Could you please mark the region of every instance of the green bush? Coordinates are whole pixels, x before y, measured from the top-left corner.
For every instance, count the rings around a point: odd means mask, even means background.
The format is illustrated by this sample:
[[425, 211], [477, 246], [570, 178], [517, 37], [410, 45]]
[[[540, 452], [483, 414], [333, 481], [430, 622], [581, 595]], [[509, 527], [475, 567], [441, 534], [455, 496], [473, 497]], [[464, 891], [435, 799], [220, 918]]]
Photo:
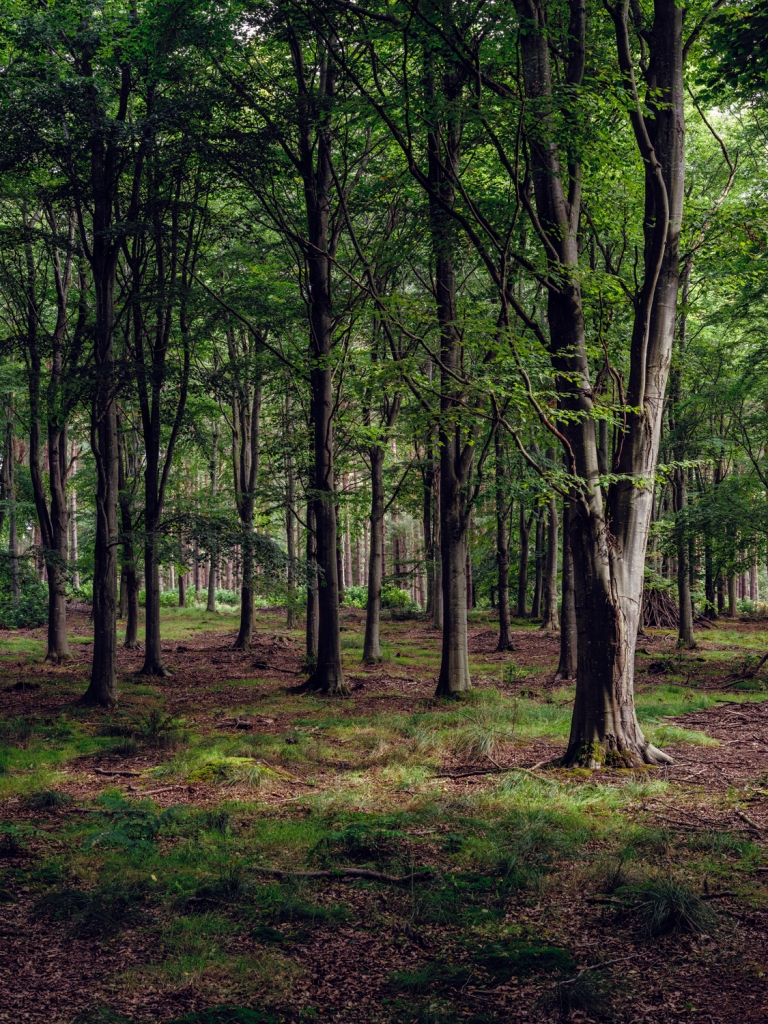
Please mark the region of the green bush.
[[353, 607], [364, 609], [367, 607], [367, 602], [368, 590], [367, 586], [354, 586], [345, 588], [344, 593], [344, 604]]
[[35, 579], [23, 584], [19, 601], [15, 605], [10, 597], [4, 594], [0, 603], [0, 628], [33, 628], [46, 624], [48, 615], [48, 589], [47, 584]]
[[[178, 592], [175, 590], [160, 591], [160, 607], [178, 607]], [[139, 606], [143, 608], [146, 607], [146, 590], [142, 589], [139, 593]]]

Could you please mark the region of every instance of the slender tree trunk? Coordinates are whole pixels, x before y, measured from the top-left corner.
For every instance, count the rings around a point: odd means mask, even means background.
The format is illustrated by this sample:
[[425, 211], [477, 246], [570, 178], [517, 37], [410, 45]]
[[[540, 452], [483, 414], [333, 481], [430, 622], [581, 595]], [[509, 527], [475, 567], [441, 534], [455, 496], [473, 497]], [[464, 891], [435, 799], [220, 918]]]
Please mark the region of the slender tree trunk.
[[535, 564], [535, 583], [531, 614], [533, 618], [540, 618], [542, 613], [545, 546], [544, 518], [540, 508], [536, 513], [535, 546], [534, 560]]
[[737, 578], [735, 574], [731, 574], [728, 578], [728, 616], [734, 618], [738, 616], [737, 597]]
[[525, 508], [521, 501], [519, 513], [519, 528], [520, 550], [518, 573], [517, 604], [517, 618], [527, 618], [527, 597], [530, 533], [532, 522], [532, 516], [526, 520]]
[[136, 557], [133, 540], [133, 522], [130, 495], [127, 488], [125, 449], [118, 424], [118, 477], [122, 559], [120, 602], [120, 617], [126, 620], [126, 628], [124, 646], [128, 649], [138, 649], [140, 645], [138, 637], [139, 599], [139, 585], [136, 567]]
[[340, 507], [336, 505], [334, 511], [335, 515], [337, 544], [336, 549], [336, 555], [338, 586], [338, 598], [340, 606], [344, 602], [345, 576], [345, 571], [343, 549], [343, 532], [341, 528], [341, 518]]
[[[549, 502], [548, 511], [546, 563], [544, 572], [543, 593], [544, 601], [543, 620], [541, 628], [544, 630], [555, 631], [559, 630], [560, 626], [558, 607], [557, 578], [559, 541], [558, 536], [559, 525], [556, 497], [552, 495]], [[554, 462], [554, 451], [549, 456]]]
[[179, 570], [177, 575], [178, 597], [179, 608], [186, 608], [186, 572]]
[[307, 664], [313, 667], [316, 662], [318, 646], [319, 618], [318, 591], [319, 584], [317, 568], [314, 513], [314, 504], [309, 500], [307, 507], [307, 532], [306, 545], [307, 581], [306, 638], [306, 654]]
[[573, 561], [570, 538], [571, 524], [571, 503], [565, 500], [563, 511], [563, 553], [561, 630], [560, 659], [555, 678], [561, 680], [572, 680], [576, 678], [578, 659], [578, 630], [576, 617]]
[[381, 662], [380, 639], [379, 635], [380, 623], [383, 564], [384, 487], [383, 480], [384, 450], [377, 446], [371, 446], [369, 453], [371, 469], [371, 491], [372, 499], [370, 521], [370, 548], [368, 560], [368, 581], [365, 634], [363, 656], [363, 661], [367, 663]]
[[296, 629], [296, 562], [295, 473], [293, 452], [290, 448], [291, 410], [291, 395], [290, 390], [286, 388], [285, 409], [285, 434], [289, 447], [286, 453], [286, 535], [288, 562], [287, 573], [287, 616], [286, 623], [288, 629]]
[[[678, 530], [677, 554], [678, 552], [677, 579], [679, 610], [679, 629], [678, 646], [692, 648], [696, 646], [693, 617], [693, 609], [691, 597], [689, 555], [688, 542], [681, 530]], [[674, 476], [676, 512], [681, 512], [687, 506], [687, 480], [685, 471], [678, 467], [675, 471]]]
[[4, 459], [6, 498], [8, 503], [9, 541], [9, 553], [12, 599], [14, 605], [18, 604], [20, 598], [19, 565], [18, 557], [19, 553], [17, 525], [15, 481], [15, 458], [13, 434], [13, 411], [9, 405], [6, 410], [7, 415], [5, 442], [5, 455]]
[[498, 429], [495, 436], [495, 465], [496, 543], [498, 600], [499, 614], [499, 636], [497, 651], [504, 651], [512, 649], [510, 629], [509, 571], [510, 558], [509, 549], [509, 525], [508, 520], [512, 513], [512, 504], [508, 502], [504, 484], [506, 476], [503, 439]]
[[102, 250], [109, 245], [109, 226], [112, 211], [101, 208], [105, 200], [100, 199], [94, 216], [93, 249], [93, 281], [96, 303], [95, 348], [97, 379], [91, 414], [91, 445], [94, 455], [96, 471], [93, 601], [92, 609], [94, 634], [93, 657], [90, 682], [81, 702], [86, 705], [112, 706], [117, 703], [117, 646], [119, 454], [116, 403], [114, 397], [115, 378], [114, 345], [114, 287], [115, 253], [112, 260]]

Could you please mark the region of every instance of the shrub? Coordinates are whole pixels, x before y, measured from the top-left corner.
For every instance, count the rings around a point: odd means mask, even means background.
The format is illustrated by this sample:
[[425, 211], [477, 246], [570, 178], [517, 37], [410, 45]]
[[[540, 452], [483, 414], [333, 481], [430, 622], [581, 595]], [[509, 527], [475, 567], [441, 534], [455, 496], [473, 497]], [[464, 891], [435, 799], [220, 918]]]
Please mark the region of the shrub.
[[660, 879], [629, 890], [627, 894], [636, 898], [633, 912], [646, 936], [650, 938], [666, 934], [684, 932], [697, 934], [708, 933], [717, 929], [718, 921], [716, 913], [687, 886], [673, 879]]
[[16, 605], [9, 599], [0, 600], [0, 628], [33, 628], [46, 624], [48, 616], [48, 585], [36, 580], [24, 585]]
[[72, 803], [72, 798], [68, 793], [56, 790], [41, 790], [29, 794], [24, 800], [25, 806], [31, 809], [40, 810], [48, 809], [53, 810], [57, 810]]
[[4, 721], [0, 721], [0, 741], [7, 745], [23, 749], [27, 747], [35, 731], [35, 723], [31, 720], [22, 716], [18, 716]]
[[59, 889], [46, 895], [35, 906], [35, 916], [68, 923], [68, 932], [73, 936], [109, 938], [114, 936], [125, 926], [136, 923], [138, 919], [138, 905], [142, 899], [142, 894], [133, 887], [118, 884], [103, 887], [89, 891], [70, 886]]

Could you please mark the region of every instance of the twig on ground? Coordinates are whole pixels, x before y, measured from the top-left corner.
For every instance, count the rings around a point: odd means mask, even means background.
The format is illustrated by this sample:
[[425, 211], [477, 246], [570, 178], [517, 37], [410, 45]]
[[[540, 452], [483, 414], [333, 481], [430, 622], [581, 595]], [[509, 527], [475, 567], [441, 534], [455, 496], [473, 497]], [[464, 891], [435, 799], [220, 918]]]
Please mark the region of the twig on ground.
[[738, 807], [734, 807], [735, 814], [750, 827], [750, 829], [758, 835], [758, 837], [763, 838], [764, 830], [752, 819]]
[[98, 768], [92, 768], [88, 770], [94, 774], [106, 776], [140, 777], [142, 773], [128, 770], [106, 770]]

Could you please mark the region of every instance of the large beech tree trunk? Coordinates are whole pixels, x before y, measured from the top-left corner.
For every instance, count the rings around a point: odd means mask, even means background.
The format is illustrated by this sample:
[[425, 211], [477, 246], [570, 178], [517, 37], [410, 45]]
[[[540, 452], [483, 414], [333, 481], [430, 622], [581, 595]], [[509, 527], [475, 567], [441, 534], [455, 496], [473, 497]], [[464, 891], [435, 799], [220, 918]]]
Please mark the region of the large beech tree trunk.
[[[548, 292], [548, 317], [553, 364], [559, 373], [560, 407], [575, 416], [561, 423], [572, 473], [583, 482], [572, 508], [570, 534], [574, 563], [576, 617], [578, 626], [578, 670], [576, 696], [565, 764], [656, 763], [670, 760], [646, 740], [636, 718], [633, 693], [634, 661], [652, 497], [645, 481], [654, 476], [674, 330], [679, 273], [678, 248], [684, 181], [682, 11], [673, 0], [655, 0], [653, 26], [644, 30], [648, 48], [646, 107], [637, 94], [628, 27], [628, 0], [612, 8], [619, 63], [637, 146], [645, 166], [645, 233], [644, 274], [635, 302], [627, 399], [627, 425], [613, 463], [619, 479], [610, 485], [605, 503], [601, 486], [593, 394], [586, 348], [579, 277], [580, 168], [561, 158], [554, 120], [549, 112], [553, 94], [548, 35], [541, 0], [515, 0], [518, 11], [529, 27], [521, 37], [524, 83], [536, 123], [530, 138], [536, 208], [556, 287]], [[571, 0], [571, 21], [565, 86], [579, 87], [584, 73], [584, 0]]]

